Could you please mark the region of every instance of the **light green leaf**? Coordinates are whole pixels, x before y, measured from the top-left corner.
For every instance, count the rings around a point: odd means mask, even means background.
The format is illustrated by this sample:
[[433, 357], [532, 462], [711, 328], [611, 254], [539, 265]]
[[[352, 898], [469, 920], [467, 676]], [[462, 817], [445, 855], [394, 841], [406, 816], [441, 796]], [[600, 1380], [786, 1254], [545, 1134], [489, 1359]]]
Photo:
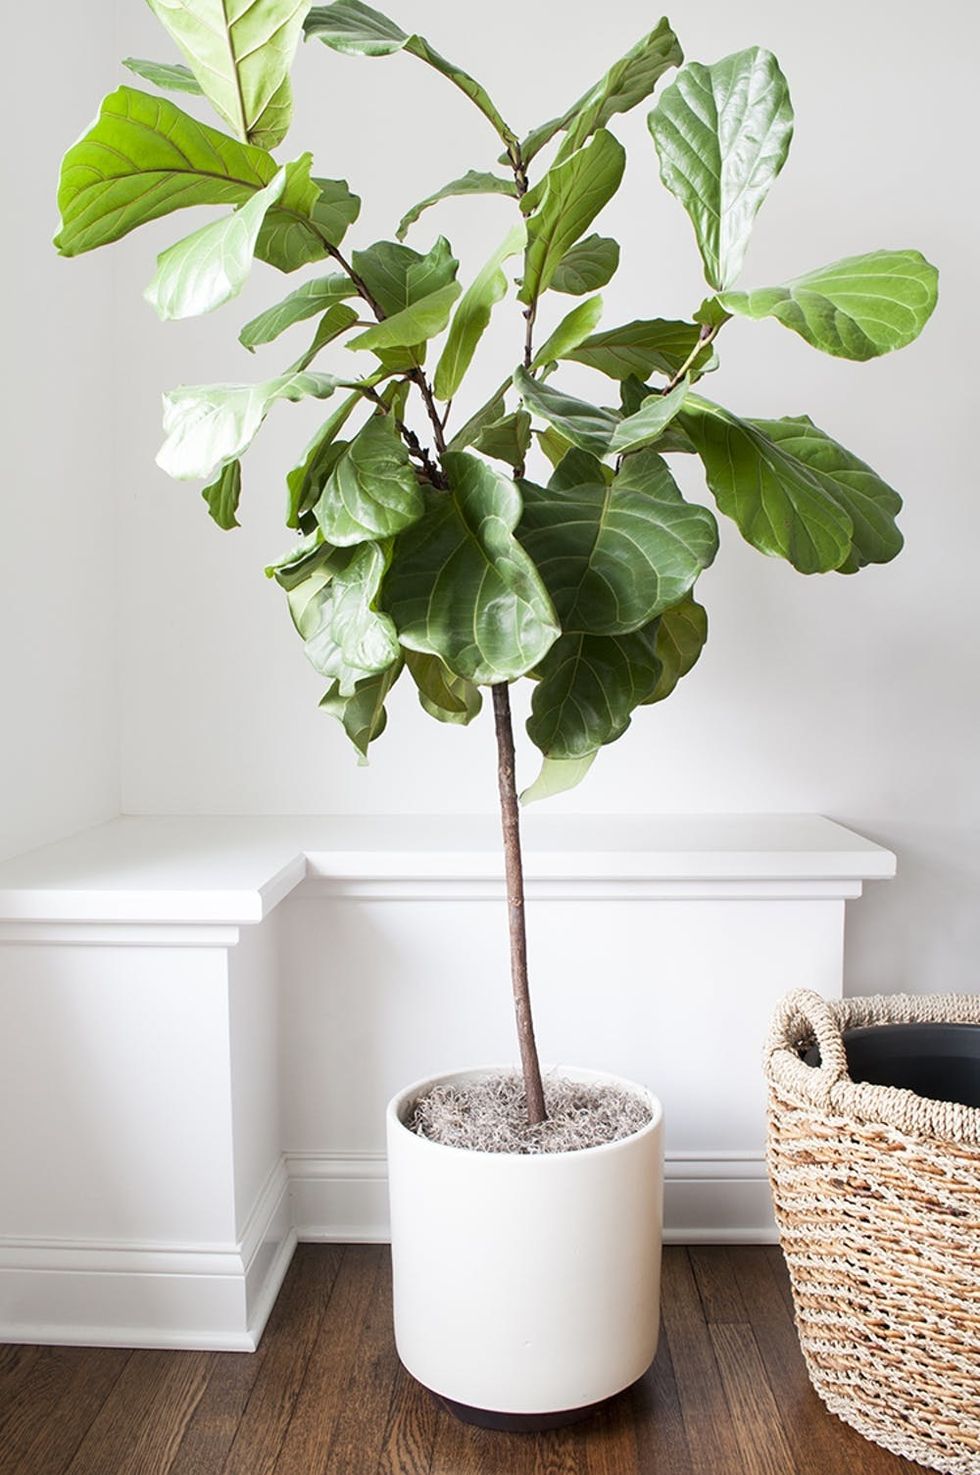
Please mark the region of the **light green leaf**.
[[201, 315], [214, 310], [240, 293], [249, 276], [260, 229], [268, 211], [281, 197], [286, 181], [286, 171], [282, 168], [268, 186], [256, 193], [229, 216], [206, 225], [161, 253], [157, 259], [157, 271], [143, 294], [162, 320], [175, 320]]
[[203, 90], [193, 73], [189, 68], [181, 64], [158, 63], [153, 61], [134, 58], [124, 58], [122, 64], [135, 74], [154, 85], [164, 90], [184, 92], [190, 94], [203, 95]]
[[725, 311], [756, 319], [774, 317], [814, 346], [831, 355], [862, 362], [907, 345], [919, 335], [935, 308], [938, 294], [938, 272], [917, 250], [879, 251], [838, 261], [775, 288], [723, 292], [717, 300]]
[[292, 109], [289, 70], [310, 0], [253, 0], [234, 9], [226, 0], [147, 0], [151, 8], [180, 49], [208, 99], [237, 137], [270, 149], [276, 147], [286, 134]]
[[626, 634], [640, 628], [684, 597], [717, 552], [717, 526], [708, 509], [685, 502], [662, 458], [651, 450], [632, 456], [608, 485], [598, 462], [580, 451], [572, 451], [559, 465], [546, 490], [526, 483], [520, 484], [525, 508], [518, 536], [537, 567], [551, 597], [564, 633]]
[[528, 215], [528, 242], [519, 301], [532, 306], [547, 288], [566, 253], [580, 238], [618, 188], [625, 165], [625, 152], [621, 144], [604, 128], [585, 146], [563, 163], [554, 166], [522, 200], [522, 208]]
[[654, 29], [640, 40], [591, 88], [561, 116], [535, 129], [522, 144], [522, 157], [526, 164], [561, 130], [572, 130], [566, 148], [578, 147], [596, 128], [605, 126], [616, 114], [628, 111], [650, 95], [661, 75], [670, 67], [679, 65], [683, 59], [681, 48], [666, 18], [662, 18]]
[[399, 658], [400, 651], [392, 620], [377, 610], [377, 597], [387, 567], [388, 554], [378, 543], [364, 543], [350, 553], [333, 553], [329, 560], [322, 560], [303, 582], [294, 585], [286, 595], [293, 621], [304, 641], [304, 651], [316, 670], [337, 682], [337, 695], [349, 698], [366, 676], [382, 672]]
[[401, 219], [396, 231], [397, 240], [403, 241], [408, 230], [426, 210], [447, 198], [469, 195], [485, 195], [494, 194], [517, 198], [518, 193], [515, 181], [485, 172], [470, 170], [465, 175], [451, 181], [413, 206]]
[[661, 675], [651, 695], [645, 699], [647, 705], [666, 699], [673, 691], [681, 678], [689, 673], [699, 658], [708, 637], [708, 623], [706, 610], [689, 595], [685, 600], [663, 613], [657, 623], [655, 638], [655, 654], [661, 665]]
[[436, 368], [433, 387], [437, 398], [446, 402], [454, 397], [470, 365], [477, 346], [490, 321], [493, 308], [507, 293], [507, 280], [501, 265], [524, 248], [526, 241], [526, 226], [521, 222], [514, 226], [466, 290], [455, 313], [446, 343]]
[[420, 703], [427, 714], [444, 723], [467, 725], [477, 716], [482, 708], [482, 695], [478, 687], [463, 678], [454, 675], [437, 656], [406, 649], [404, 653], [405, 663], [418, 689]]
[[229, 530], [240, 526], [236, 515], [239, 504], [241, 491], [241, 462], [235, 459], [224, 467], [215, 481], [202, 490], [202, 496], [207, 504], [210, 515], [220, 529]]
[[545, 419], [573, 445], [600, 458], [610, 454], [625, 454], [658, 440], [684, 404], [687, 387], [686, 380], [667, 395], [649, 395], [638, 412], [624, 419], [618, 412], [596, 406], [536, 381], [523, 369], [517, 369], [513, 381], [527, 408]]
[[209, 479], [226, 464], [240, 456], [251, 442], [272, 405], [278, 400], [298, 401], [308, 397], [326, 398], [343, 382], [331, 376], [314, 373], [297, 373], [284, 375], [256, 384], [220, 384], [208, 386], [182, 386], [164, 395], [164, 443], [156, 458], [161, 469], [176, 479]]
[[365, 330], [350, 340], [348, 347], [354, 350], [389, 350], [395, 348], [406, 348], [423, 343], [442, 332], [448, 323], [454, 303], [460, 294], [461, 288], [457, 282], [451, 282]]
[[383, 593], [383, 604], [394, 619], [402, 645], [420, 652], [439, 655], [454, 674], [481, 685], [510, 681], [536, 667], [559, 633], [552, 606], [537, 571], [513, 534], [521, 515], [521, 499], [514, 483], [469, 453], [449, 453], [442, 458], [450, 489], [429, 495], [424, 518], [398, 539]]
[[302, 542], [277, 561], [265, 568], [266, 578], [274, 578], [281, 587], [288, 592], [307, 580], [318, 567], [337, 556], [337, 551], [325, 544], [318, 527], [313, 533], [303, 538]]
[[710, 401], [689, 394], [679, 423], [694, 445], [705, 466], [707, 480], [721, 511], [735, 521], [746, 540], [765, 554], [785, 558], [802, 573], [824, 572], [839, 568], [850, 558], [854, 533], [852, 518], [820, 474], [784, 449], [760, 429]]
[[531, 418], [526, 411], [519, 410], [485, 426], [472, 442], [473, 448], [482, 454], [501, 461], [511, 468], [522, 466], [531, 442]]
[[334, 545], [344, 547], [372, 540], [389, 538], [416, 522], [423, 513], [423, 501], [417, 480], [391, 414], [377, 414], [370, 419], [333, 465], [314, 511], [325, 538]]
[[347, 303], [338, 303], [327, 309], [321, 318], [309, 347], [290, 367], [290, 372], [299, 372], [308, 369], [322, 349], [351, 328], [358, 320], [358, 312]]
[[[568, 453], [572, 448], [572, 443], [562, 435], [553, 426], [549, 425], [543, 430], [534, 431], [539, 447], [553, 468], [557, 468]], [[611, 474], [612, 468], [604, 468]]]
[[[635, 376], [645, 381], [654, 371], [672, 378], [687, 360], [698, 341], [700, 330], [698, 325], [677, 321], [655, 319], [635, 321], [595, 334], [565, 356], [620, 381]], [[710, 355], [710, 344], [705, 350], [705, 361]]]
[[562, 258], [555, 270], [550, 284], [552, 290], [565, 294], [579, 296], [598, 289], [607, 284], [618, 268], [620, 257], [620, 246], [615, 240], [593, 234], [571, 247]]
[[656, 653], [656, 624], [624, 636], [563, 634], [539, 664], [527, 732], [536, 746], [549, 759], [565, 761], [586, 759], [602, 746], [619, 738], [628, 728], [634, 708], [649, 700], [661, 676], [661, 666]]
[[902, 550], [903, 538], [894, 521], [903, 506], [900, 496], [870, 467], [823, 432], [806, 416], [773, 420], [753, 420], [748, 422], [786, 455], [802, 464], [818, 478], [824, 490], [849, 516], [853, 525], [851, 553], [837, 571], [851, 574], [869, 563], [888, 563]]
[[352, 252], [352, 266], [386, 315], [394, 315], [423, 298], [451, 284], [455, 279], [459, 264], [445, 238], [440, 236], [426, 257], [406, 246], [388, 241], [379, 241], [367, 249]]
[[338, 719], [342, 724], [348, 737], [364, 761], [370, 744], [385, 731], [387, 720], [384, 702], [403, 669], [403, 664], [400, 659], [385, 671], [358, 682], [353, 694], [347, 698], [340, 695], [338, 683], [334, 682], [319, 704], [321, 709]]
[[323, 485], [339, 454], [334, 452], [336, 438], [354, 410], [363, 401], [360, 393], [356, 392], [348, 397], [319, 429], [308, 445], [302, 461], [287, 473], [288, 503], [286, 522], [290, 528], [299, 528], [304, 515], [312, 511], [322, 492]]
[[569, 760], [543, 758], [540, 771], [536, 780], [520, 794], [520, 803], [525, 805], [547, 799], [576, 787], [587, 775], [597, 754], [589, 753], [584, 758]]
[[718, 291], [731, 286], [741, 270], [754, 218], [785, 162], [794, 128], [788, 86], [773, 54], [754, 46], [707, 67], [695, 62], [685, 66], [649, 115], [649, 125], [660, 159], [660, 172], [664, 185], [679, 199], [692, 221], [708, 281]]
[[516, 148], [517, 138], [506, 124], [483, 87], [462, 69], [436, 52], [423, 37], [417, 34], [408, 35], [384, 15], [357, 0], [337, 0], [334, 4], [324, 7], [314, 7], [306, 18], [305, 27], [307, 38], [316, 37], [334, 50], [348, 54], [380, 57], [404, 50], [428, 64], [459, 88], [489, 120], [508, 149]]
[[532, 370], [552, 362], [565, 358], [589, 336], [597, 325], [602, 316], [603, 304], [602, 296], [595, 296], [578, 305], [568, 313], [537, 351], [531, 366]]
[[473, 444], [483, 430], [501, 419], [505, 412], [505, 393], [511, 387], [509, 377], [453, 436], [448, 445], [448, 449], [452, 451], [462, 450]]
[[239, 335], [239, 342], [252, 352], [258, 346], [272, 341], [294, 324], [320, 314], [337, 302], [357, 295], [357, 290], [346, 276], [338, 273], [308, 281], [277, 304], [251, 319], [242, 329]]

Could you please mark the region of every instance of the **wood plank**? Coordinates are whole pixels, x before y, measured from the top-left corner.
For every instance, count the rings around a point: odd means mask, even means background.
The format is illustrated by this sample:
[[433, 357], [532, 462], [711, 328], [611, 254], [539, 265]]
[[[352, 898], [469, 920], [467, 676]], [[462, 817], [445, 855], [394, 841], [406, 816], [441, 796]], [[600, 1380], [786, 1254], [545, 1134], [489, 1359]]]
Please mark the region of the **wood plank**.
[[738, 1471], [738, 1454], [730, 1412], [687, 1250], [672, 1245], [664, 1251], [663, 1265], [662, 1306], [666, 1337], [673, 1368], [690, 1458], [690, 1475], [718, 1475], [722, 1471]]
[[435, 1401], [399, 1363], [395, 1376], [394, 1388], [384, 1436], [379, 1464], [379, 1475], [430, 1475], [437, 1423], [437, 1411]]
[[690, 1246], [688, 1252], [703, 1307], [705, 1319], [708, 1323], [746, 1322], [748, 1318], [732, 1265], [732, 1250], [726, 1246]]
[[66, 1469], [69, 1475], [141, 1475], [167, 1475], [191, 1416], [205, 1388], [211, 1353], [154, 1350], [133, 1352]]
[[[263, 1363], [223, 1465], [219, 1467], [223, 1475], [274, 1475], [278, 1470], [278, 1458], [314, 1348], [318, 1342], [345, 1253], [344, 1247], [331, 1245], [299, 1245], [296, 1252], [290, 1275], [281, 1295], [282, 1313], [266, 1333]], [[213, 1466], [206, 1475], [215, 1475]]]
[[739, 1250], [733, 1262], [741, 1293], [748, 1308], [756, 1340], [799, 1475], [824, 1475], [837, 1464], [851, 1475], [907, 1475], [921, 1468], [876, 1446], [827, 1411], [810, 1383], [785, 1293], [788, 1282], [781, 1253], [777, 1264], [768, 1247], [747, 1247]]
[[632, 1391], [633, 1414], [635, 1422], [638, 1458], [637, 1469], [647, 1475], [690, 1475], [692, 1464], [669, 1345], [666, 1335], [662, 1331], [657, 1355], [652, 1368]]
[[132, 1356], [128, 1349], [68, 1348], [32, 1349], [38, 1354], [31, 1364], [38, 1376], [21, 1384], [16, 1401], [10, 1404], [0, 1437], [0, 1475], [62, 1475]]
[[709, 1330], [730, 1410], [740, 1462], [737, 1467], [743, 1475], [791, 1475], [797, 1468], [783, 1433], [778, 1409], [750, 1325], [731, 1322], [712, 1323]]
[[537, 1436], [501, 1433], [466, 1425], [444, 1410], [438, 1409], [436, 1439], [430, 1475], [542, 1475], [535, 1463], [536, 1456], [535, 1443]]
[[391, 1318], [390, 1254], [387, 1247], [371, 1245], [348, 1246], [329, 1308], [329, 1329], [317, 1343], [276, 1464], [276, 1475], [357, 1475], [378, 1469], [397, 1372]]

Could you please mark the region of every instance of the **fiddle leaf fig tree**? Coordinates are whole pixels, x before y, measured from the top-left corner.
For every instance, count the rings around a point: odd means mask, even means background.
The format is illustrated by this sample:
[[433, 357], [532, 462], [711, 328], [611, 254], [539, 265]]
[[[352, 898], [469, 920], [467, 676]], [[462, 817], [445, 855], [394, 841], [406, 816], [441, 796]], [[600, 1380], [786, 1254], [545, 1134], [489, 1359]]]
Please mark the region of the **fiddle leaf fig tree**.
[[[165, 396], [161, 467], [174, 478], [204, 481], [203, 500], [219, 528], [236, 528], [247, 474], [242, 461], [266, 417], [285, 401], [324, 400], [324, 421], [285, 476], [285, 520], [297, 546], [270, 566], [310, 661], [328, 685], [320, 706], [339, 719], [361, 757], [386, 728], [386, 698], [397, 680], [414, 684], [424, 711], [440, 722], [468, 725], [490, 688], [497, 736], [515, 1003], [530, 1122], [545, 1112], [528, 992], [521, 859], [509, 685], [526, 677], [533, 685], [528, 733], [544, 761], [525, 799], [545, 797], [580, 781], [600, 749], [623, 736], [638, 708], [664, 701], [697, 662], [708, 633], [696, 582], [718, 551], [716, 512], [681, 495], [667, 458], [698, 457], [713, 504], [755, 548], [806, 573], [852, 573], [898, 554], [900, 497], [861, 459], [805, 416], [743, 418], [704, 394], [703, 378], [718, 365], [716, 342], [732, 316], [775, 320], [823, 353], [862, 362], [912, 342], [937, 304], [937, 271], [915, 250], [880, 250], [805, 269], [777, 284], [739, 284], [755, 219], [786, 162], [794, 126], [788, 85], [773, 55], [755, 46], [710, 64], [686, 63], [671, 25], [663, 18], [564, 113], [520, 136], [469, 72], [362, 1], [255, 0], [235, 17], [220, 0], [147, 0], [181, 57], [124, 64], [155, 91], [120, 85], [62, 162], [57, 249], [68, 257], [114, 242], [144, 223], [197, 204], [221, 212], [162, 252], [145, 298], [164, 320], [216, 311], [240, 294], [256, 259], [285, 275], [315, 269], [236, 333], [248, 353], [313, 320], [305, 351], [264, 378], [177, 389]], [[326, 48], [325, 70], [345, 57], [418, 59], [484, 116], [488, 153], [416, 203], [392, 199], [393, 238], [346, 247], [361, 204], [346, 182], [317, 174], [312, 153], [283, 150], [291, 118], [290, 64], [300, 35]], [[655, 317], [645, 294], [627, 323], [603, 324], [601, 291], [619, 267], [620, 245], [593, 227], [623, 181], [627, 156], [614, 131], [618, 116], [650, 101], [651, 156], [633, 161], [640, 191], [659, 178], [689, 216], [710, 294], [684, 321]], [[486, 258], [463, 270], [443, 235], [411, 245], [447, 197], [508, 200], [514, 222]], [[520, 305], [512, 373], [482, 404], [471, 402], [482, 334], [508, 294]], [[595, 377], [589, 399], [563, 386], [563, 368]], [[211, 104], [218, 128], [186, 111]]]

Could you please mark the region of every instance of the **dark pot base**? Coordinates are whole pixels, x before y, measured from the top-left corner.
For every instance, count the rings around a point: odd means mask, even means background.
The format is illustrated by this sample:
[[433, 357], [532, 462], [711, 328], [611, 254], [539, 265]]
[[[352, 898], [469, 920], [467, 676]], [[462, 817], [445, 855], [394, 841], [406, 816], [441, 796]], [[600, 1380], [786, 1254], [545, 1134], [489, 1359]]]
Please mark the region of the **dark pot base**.
[[617, 1393], [601, 1401], [572, 1409], [542, 1413], [508, 1413], [482, 1409], [463, 1404], [437, 1394], [432, 1394], [440, 1404], [455, 1417], [464, 1423], [499, 1432], [535, 1434], [564, 1427], [587, 1420], [616, 1402], [623, 1394]]

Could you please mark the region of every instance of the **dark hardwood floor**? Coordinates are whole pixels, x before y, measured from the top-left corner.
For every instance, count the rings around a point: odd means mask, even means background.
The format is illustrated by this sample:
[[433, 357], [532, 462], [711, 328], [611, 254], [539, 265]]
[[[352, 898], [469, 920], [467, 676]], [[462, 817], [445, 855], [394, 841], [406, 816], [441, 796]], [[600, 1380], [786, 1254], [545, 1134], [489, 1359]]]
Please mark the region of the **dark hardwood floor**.
[[921, 1469], [868, 1443], [825, 1411], [807, 1382], [792, 1323], [785, 1267], [776, 1248], [667, 1248], [664, 1259], [664, 1332], [656, 1362], [643, 1382], [590, 1422], [540, 1436], [504, 1435], [473, 1429], [449, 1416], [400, 1369], [391, 1342], [389, 1260], [384, 1247], [300, 1245], [257, 1354], [0, 1346], [0, 1475], [897, 1475]]

